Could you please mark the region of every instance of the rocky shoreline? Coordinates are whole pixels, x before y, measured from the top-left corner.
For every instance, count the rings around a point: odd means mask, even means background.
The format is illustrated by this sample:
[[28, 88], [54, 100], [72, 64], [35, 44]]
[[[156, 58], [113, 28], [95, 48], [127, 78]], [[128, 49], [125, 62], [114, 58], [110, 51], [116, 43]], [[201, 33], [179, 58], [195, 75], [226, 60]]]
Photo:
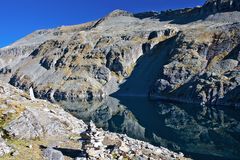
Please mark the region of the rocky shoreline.
[[[240, 106], [240, 14], [240, 5], [239, 0], [207, 0], [204, 6], [177, 10], [170, 10], [162, 12], [149, 12], [134, 14], [121, 10], [115, 10], [99, 20], [79, 25], [61, 27], [37, 31], [6, 47], [0, 49], [0, 158], [5, 160], [40, 159], [58, 160], [111, 159], [127, 160], [132, 159], [143, 160], [147, 159], [178, 160], [188, 159], [181, 153], [176, 153], [162, 147], [156, 147], [148, 143], [130, 138], [126, 135], [108, 132], [96, 127], [93, 123], [87, 124], [73, 116], [54, 102], [71, 101], [101, 99], [109, 95], [120, 96], [126, 96], [147, 97], [152, 100], [160, 100], [207, 105]], [[167, 106], [161, 114], [171, 114], [175, 119], [166, 121], [175, 129], [188, 119], [191, 125], [198, 124], [183, 111], [179, 113]], [[203, 141], [209, 141], [209, 133], [215, 135], [215, 126], [211, 131], [205, 130], [201, 133], [202, 123], [196, 131], [199, 135], [197, 143], [203, 136]], [[224, 124], [225, 120], [223, 112], [218, 111], [222, 113], [217, 117], [218, 112], [209, 112], [210, 118], [219, 119]], [[238, 121], [233, 121], [235, 127], [239, 130]], [[206, 105], [202, 115], [208, 114]], [[112, 106], [102, 107], [104, 112]], [[192, 126], [186, 127], [189, 131]], [[186, 131], [183, 126], [182, 132]], [[214, 153], [218, 153], [216, 148]], [[177, 107], [171, 106], [177, 110]], [[26, 93], [30, 91], [30, 95]]]
[[1, 95], [0, 100], [1, 124], [0, 155], [0, 159], [10, 160], [13, 159], [46, 159], [53, 160], [74, 159], [78, 160], [89, 159], [143, 159], [173, 159], [182, 160], [186, 159], [182, 153], [175, 153], [163, 147], [156, 147], [148, 143], [130, 138], [128, 136], [120, 134], [108, 132], [96, 127], [92, 122], [88, 125], [81, 120], [77, 119], [70, 114], [66, 112], [60, 107], [46, 101], [37, 99], [31, 101], [31, 97], [28, 94], [5, 83], [0, 82]]

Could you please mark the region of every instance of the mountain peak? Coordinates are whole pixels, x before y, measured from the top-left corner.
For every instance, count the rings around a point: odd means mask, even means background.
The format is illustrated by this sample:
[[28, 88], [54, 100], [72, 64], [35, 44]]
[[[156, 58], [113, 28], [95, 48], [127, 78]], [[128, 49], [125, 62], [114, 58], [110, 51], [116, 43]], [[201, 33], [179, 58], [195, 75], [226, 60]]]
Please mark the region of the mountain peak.
[[238, 0], [207, 0], [203, 7], [204, 8], [208, 8], [208, 10], [211, 10], [216, 13], [217, 12], [221, 12], [236, 11], [240, 11], [240, 1]]
[[133, 15], [133, 14], [129, 12], [124, 10], [117, 9], [113, 11], [106, 16], [109, 17], [113, 17], [124, 16], [128, 16], [132, 17]]

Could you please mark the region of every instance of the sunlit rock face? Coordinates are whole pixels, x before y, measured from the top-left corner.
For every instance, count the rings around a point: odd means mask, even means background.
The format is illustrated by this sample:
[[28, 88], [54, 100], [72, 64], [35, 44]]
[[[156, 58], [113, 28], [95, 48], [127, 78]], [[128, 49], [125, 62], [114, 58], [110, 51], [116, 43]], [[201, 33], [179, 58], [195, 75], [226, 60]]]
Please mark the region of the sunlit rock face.
[[205, 11], [209, 11], [210, 13], [223, 12], [236, 11], [240, 11], [240, 2], [237, 0], [207, 0], [207, 1], [204, 5], [203, 10]]
[[[164, 26], [157, 20], [149, 20], [151, 19], [142, 20], [135, 18], [132, 14], [125, 11], [117, 10], [97, 21], [75, 26], [65, 26], [53, 29], [37, 31], [11, 45], [0, 50], [0, 68], [1, 78], [13, 85], [19, 88], [27, 90], [32, 86], [37, 97], [53, 100], [69, 100], [98, 97], [102, 97], [117, 90], [119, 85], [124, 79], [130, 75], [138, 58], [149, 50], [154, 45], [160, 41], [172, 36], [176, 31], [175, 27]], [[157, 33], [157, 37], [148, 38], [152, 32]], [[143, 44], [148, 44], [148, 47], [143, 47]], [[166, 31], [169, 34], [165, 35]]]
[[167, 99], [180, 100], [188, 102], [197, 103], [205, 102], [209, 104], [218, 105], [224, 104], [233, 105], [238, 105], [239, 101], [239, 97], [235, 94], [238, 92], [238, 84], [239, 69], [238, 65], [239, 61], [238, 57], [239, 51], [239, 40], [240, 36], [239, 34], [240, 26], [238, 22], [237, 24], [207, 27], [202, 28], [202, 30], [191, 29], [178, 35], [176, 40], [177, 44], [171, 53], [170, 60], [165, 66], [164, 64], [161, 78], [157, 80], [152, 90], [152, 96], [158, 96]]
[[[4, 113], [14, 119], [3, 129], [10, 135], [20, 139], [28, 139], [40, 137], [46, 135], [67, 135], [71, 133], [77, 134], [87, 127], [82, 121], [78, 120], [59, 108], [52, 110], [43, 105], [50, 106], [54, 105], [34, 98], [40, 98], [59, 103], [74, 116], [87, 122], [93, 120], [97, 126], [112, 131], [126, 134], [131, 137], [150, 142], [155, 145], [162, 146], [189, 154], [192, 158], [227, 159], [239, 159], [240, 134], [239, 111], [234, 109], [219, 107], [225, 105], [238, 107], [240, 103], [240, 74], [239, 70], [240, 52], [240, 4], [238, 0], [209, 0], [201, 7], [189, 8], [177, 10], [170, 10], [162, 12], [148, 12], [135, 14], [120, 10], [116, 10], [99, 20], [75, 26], [64, 26], [52, 29], [37, 31], [4, 48], [0, 49], [0, 80], [7, 82], [14, 86], [27, 91], [31, 90], [31, 98], [23, 92], [1, 82], [2, 88], [0, 87], [1, 100], [5, 94], [5, 101], [0, 107]], [[193, 103], [193, 106], [166, 103], [150, 102], [142, 97], [153, 100], [163, 100]], [[17, 100], [21, 110], [23, 102], [27, 101], [26, 106], [37, 105], [20, 111], [21, 115], [15, 110], [10, 110], [17, 105], [6, 99]], [[11, 148], [0, 138], [3, 151], [0, 155], [10, 152]], [[107, 95], [118, 96], [118, 100]], [[140, 97], [142, 98], [125, 98], [127, 97]], [[69, 131], [70, 124], [74, 125]], [[6, 109], [6, 105], [12, 106]], [[208, 107], [212, 104], [216, 107]], [[200, 103], [205, 105], [195, 105]], [[29, 130], [25, 134], [24, 130]]]
[[239, 0], [209, 0], [201, 7], [172, 10], [160, 12], [148, 12], [135, 14], [120, 10], [116, 10], [99, 20], [75, 26], [64, 26], [53, 29], [37, 31], [4, 48], [0, 49], [0, 78], [21, 89], [27, 90], [32, 86], [36, 97], [51, 100], [52, 102], [62, 100], [72, 100], [101, 98], [111, 94], [118, 96], [141, 96], [162, 99], [216, 105], [239, 105], [239, 53], [240, 23]]

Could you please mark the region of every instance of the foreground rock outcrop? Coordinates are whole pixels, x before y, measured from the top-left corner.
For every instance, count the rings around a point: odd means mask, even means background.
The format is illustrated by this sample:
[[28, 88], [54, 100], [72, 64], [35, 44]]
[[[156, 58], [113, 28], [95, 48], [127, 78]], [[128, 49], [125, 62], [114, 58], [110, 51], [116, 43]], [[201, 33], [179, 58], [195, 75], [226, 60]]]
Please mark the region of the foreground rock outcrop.
[[0, 141], [0, 157], [1, 157], [6, 154], [8, 154], [12, 152], [12, 148], [8, 146], [3, 138], [1, 136]]
[[31, 100], [28, 94], [9, 85], [0, 81], [1, 96], [0, 99], [0, 122], [1, 122], [0, 126], [2, 138], [0, 140], [0, 159], [44, 159], [71, 159], [80, 158], [84, 159], [88, 158], [93, 159], [132, 159], [136, 158], [143, 159], [185, 159], [182, 153], [178, 154], [161, 147], [155, 147], [148, 143], [129, 138], [125, 135], [108, 132], [98, 128], [91, 122], [90, 125], [86, 125], [83, 121], [76, 118], [66, 112], [60, 107], [43, 100]]

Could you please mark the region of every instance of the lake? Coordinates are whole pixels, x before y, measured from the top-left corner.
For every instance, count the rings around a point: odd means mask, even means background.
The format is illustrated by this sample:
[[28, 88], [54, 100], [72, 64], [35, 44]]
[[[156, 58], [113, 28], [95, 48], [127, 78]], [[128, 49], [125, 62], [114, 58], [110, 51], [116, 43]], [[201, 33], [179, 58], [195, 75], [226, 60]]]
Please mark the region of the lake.
[[59, 103], [64, 106], [65, 110], [69, 112], [78, 118], [88, 122], [92, 120], [97, 126], [109, 131], [126, 134], [130, 137], [149, 142], [157, 146], [162, 146], [177, 152], [183, 152], [185, 155], [194, 159], [213, 160], [240, 159], [240, 110], [232, 107], [202, 106], [187, 104], [181, 104], [169, 103], [150, 101], [145, 98], [138, 98], [132, 97], [115, 99], [117, 98], [107, 97], [106, 99], [99, 101], [63, 102]]

